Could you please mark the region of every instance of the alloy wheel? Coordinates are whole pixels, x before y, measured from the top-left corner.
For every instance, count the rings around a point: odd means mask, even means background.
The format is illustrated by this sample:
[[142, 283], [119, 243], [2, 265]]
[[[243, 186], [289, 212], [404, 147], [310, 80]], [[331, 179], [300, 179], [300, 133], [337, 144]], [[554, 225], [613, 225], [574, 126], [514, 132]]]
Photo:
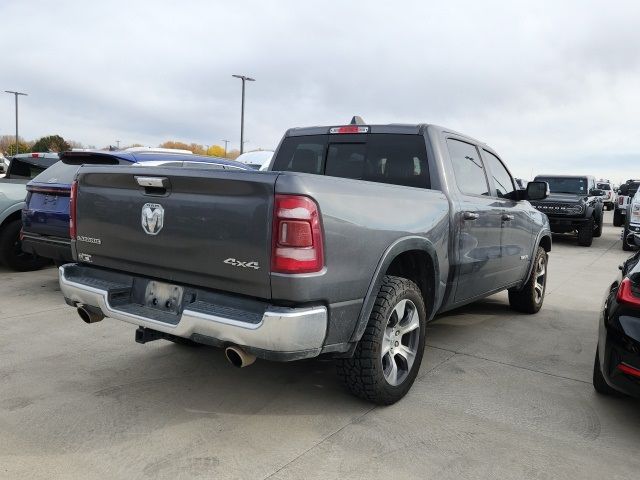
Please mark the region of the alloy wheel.
[[534, 291], [535, 299], [536, 303], [540, 303], [542, 300], [544, 294], [546, 282], [546, 259], [544, 255], [541, 255], [536, 264], [535, 271], [535, 278]]
[[397, 303], [387, 321], [382, 343], [381, 358], [385, 380], [392, 386], [397, 386], [403, 383], [411, 370], [416, 358], [419, 343], [420, 323], [419, 314], [415, 305], [411, 300], [403, 299]]

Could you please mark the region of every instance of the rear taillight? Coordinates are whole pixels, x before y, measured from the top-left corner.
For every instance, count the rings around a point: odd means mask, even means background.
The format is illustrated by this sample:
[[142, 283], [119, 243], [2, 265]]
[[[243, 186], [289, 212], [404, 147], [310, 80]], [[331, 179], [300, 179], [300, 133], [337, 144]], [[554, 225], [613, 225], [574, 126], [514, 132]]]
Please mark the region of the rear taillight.
[[273, 221], [272, 250], [271, 272], [282, 273], [308, 273], [320, 271], [324, 267], [323, 246], [323, 237], [319, 211], [316, 203], [308, 197], [295, 195], [285, 195], [277, 194], [275, 198]]
[[619, 205], [623, 205], [624, 201], [624, 197], [623, 196], [619, 196], [618, 199], [618, 203]]
[[77, 198], [77, 180], [74, 180], [71, 185], [70, 193], [69, 206], [69, 215], [70, 213], [69, 228], [70, 238], [75, 240], [77, 231], [76, 216], [77, 210], [76, 206]]
[[619, 286], [617, 294], [616, 299], [618, 303], [637, 308], [640, 308], [640, 297], [635, 294], [633, 290], [633, 283], [628, 277], [623, 279]]

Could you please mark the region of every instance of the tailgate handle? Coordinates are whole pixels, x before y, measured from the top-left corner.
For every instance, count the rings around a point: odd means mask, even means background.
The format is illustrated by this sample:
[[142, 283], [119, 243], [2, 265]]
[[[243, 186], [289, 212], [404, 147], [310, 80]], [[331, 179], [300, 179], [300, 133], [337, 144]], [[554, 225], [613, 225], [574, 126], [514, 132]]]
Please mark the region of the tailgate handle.
[[168, 177], [154, 177], [136, 176], [135, 178], [137, 183], [145, 189], [145, 194], [154, 195], [165, 195], [169, 189], [170, 183]]

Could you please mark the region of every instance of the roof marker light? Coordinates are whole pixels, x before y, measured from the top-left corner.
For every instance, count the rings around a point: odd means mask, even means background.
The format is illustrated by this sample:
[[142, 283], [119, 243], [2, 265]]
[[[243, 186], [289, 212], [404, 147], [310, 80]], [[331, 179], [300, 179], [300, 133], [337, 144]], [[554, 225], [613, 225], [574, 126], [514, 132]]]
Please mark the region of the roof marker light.
[[349, 126], [334, 127], [330, 128], [329, 133], [332, 134], [350, 134], [369, 133], [369, 126], [347, 125]]

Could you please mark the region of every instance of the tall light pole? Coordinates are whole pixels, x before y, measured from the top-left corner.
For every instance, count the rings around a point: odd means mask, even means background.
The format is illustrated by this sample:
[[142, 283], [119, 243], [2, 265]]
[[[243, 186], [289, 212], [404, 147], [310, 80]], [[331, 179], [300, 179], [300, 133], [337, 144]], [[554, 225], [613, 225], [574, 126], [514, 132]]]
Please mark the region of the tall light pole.
[[241, 75], [232, 75], [233, 77], [238, 78], [242, 80], [242, 92], [241, 115], [241, 123], [240, 146], [240, 154], [244, 153], [243, 152], [243, 147], [244, 143], [243, 139], [244, 135], [244, 115], [245, 93], [245, 81], [256, 81], [253, 78]]
[[224, 149], [224, 157], [227, 158], [227, 146], [230, 141], [228, 140], [222, 140], [224, 143], [225, 144]]
[[15, 154], [17, 155], [19, 152], [18, 148], [19, 144], [18, 127], [18, 95], [27, 96], [28, 94], [20, 92], [14, 91], [4, 91], [7, 93], [13, 94], [15, 98], [15, 127], [16, 131], [15, 136], [15, 148], [16, 146]]

